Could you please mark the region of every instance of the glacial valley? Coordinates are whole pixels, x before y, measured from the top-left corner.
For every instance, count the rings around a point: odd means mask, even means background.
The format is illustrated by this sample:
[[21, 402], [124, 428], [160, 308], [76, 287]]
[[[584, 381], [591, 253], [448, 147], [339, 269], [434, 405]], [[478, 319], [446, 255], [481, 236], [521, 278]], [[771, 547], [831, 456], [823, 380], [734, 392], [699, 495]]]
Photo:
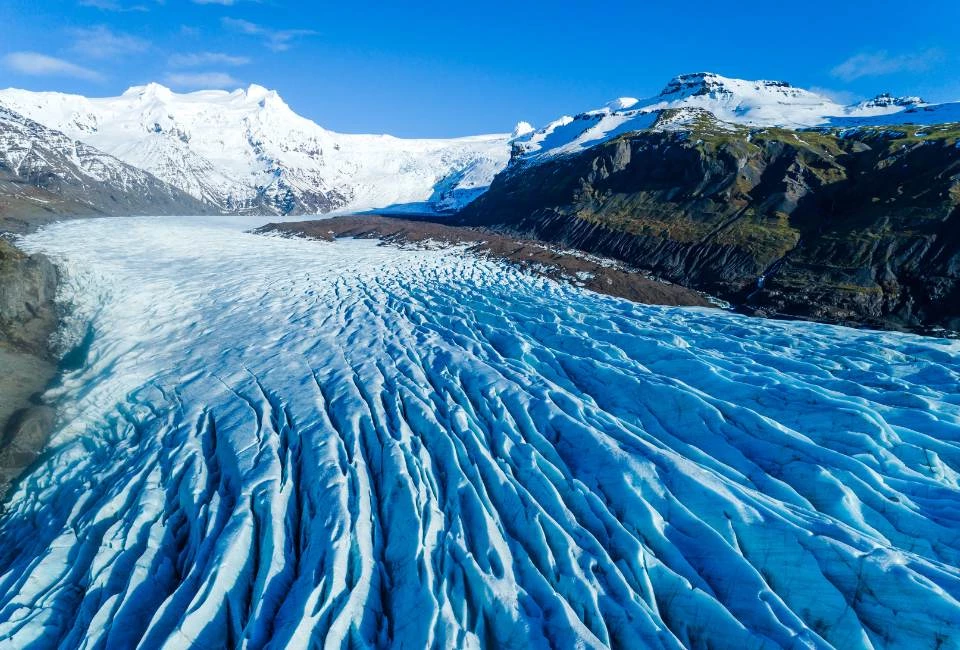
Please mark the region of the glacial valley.
[[960, 606], [960, 485], [960, 342], [934, 338], [750, 318], [715, 309], [647, 306], [597, 294], [452, 249], [401, 249], [363, 240], [316, 241], [251, 234], [264, 219], [229, 217], [82, 219], [49, 226], [21, 240], [25, 250], [46, 253], [63, 271], [60, 295], [69, 315], [63, 335], [85, 343], [85, 359], [51, 393], [60, 417], [49, 450], [18, 485], [0, 522], [0, 647], [233, 647], [534, 647], [955, 648]]

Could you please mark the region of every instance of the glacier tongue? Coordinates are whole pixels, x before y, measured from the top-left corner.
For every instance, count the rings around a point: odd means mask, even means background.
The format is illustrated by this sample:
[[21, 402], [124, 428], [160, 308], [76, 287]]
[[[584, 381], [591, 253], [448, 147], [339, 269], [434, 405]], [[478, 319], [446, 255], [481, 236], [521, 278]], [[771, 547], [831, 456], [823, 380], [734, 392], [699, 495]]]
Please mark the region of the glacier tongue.
[[57, 256], [69, 271], [67, 295], [95, 332], [84, 367], [69, 373], [56, 393], [64, 416], [50, 452], [21, 483], [0, 523], [0, 647], [513, 647], [946, 648], [960, 645], [960, 536], [960, 344], [932, 339], [745, 318], [711, 310], [652, 308], [582, 292], [455, 252], [395, 250], [366, 241], [310, 242], [241, 234], [235, 217], [222, 223], [128, 219], [66, 222], [29, 237], [26, 246]]

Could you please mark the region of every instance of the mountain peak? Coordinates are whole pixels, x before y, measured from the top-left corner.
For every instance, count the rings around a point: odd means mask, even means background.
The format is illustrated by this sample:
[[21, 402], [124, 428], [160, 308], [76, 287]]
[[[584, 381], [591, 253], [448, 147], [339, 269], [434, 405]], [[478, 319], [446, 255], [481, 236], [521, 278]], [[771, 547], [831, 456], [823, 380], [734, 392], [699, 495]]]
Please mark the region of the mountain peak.
[[625, 110], [635, 106], [639, 101], [638, 99], [631, 97], [620, 97], [606, 103], [606, 108], [612, 111]]
[[125, 91], [122, 96], [126, 97], [135, 96], [161, 96], [168, 97], [173, 94], [171, 89], [163, 85], [156, 82], [151, 82], [147, 84], [138, 86], [132, 86]]
[[178, 93], [155, 82], [130, 88], [120, 97], [87, 98], [76, 95], [43, 94], [26, 91], [0, 91], [0, 105], [152, 174], [201, 202], [227, 212], [273, 214], [313, 214], [338, 208], [363, 209], [415, 203], [419, 209], [451, 209], [476, 198], [508, 162], [510, 154], [509, 135], [505, 134], [441, 140], [409, 139], [331, 132], [291, 109], [275, 91], [256, 84], [230, 90], [214, 89]]
[[658, 95], [662, 97], [670, 95], [701, 95], [706, 94], [712, 89], [718, 88], [724, 85], [725, 78], [714, 73], [708, 72], [698, 72], [678, 75], [672, 79], [668, 83]]
[[862, 108], [910, 107], [923, 105], [927, 104], [920, 96], [901, 96], [897, 97], [885, 92], [878, 95], [871, 99], [860, 102], [855, 106]]
[[768, 80], [762, 80], [750, 81], [725, 77], [711, 72], [699, 72], [679, 75], [673, 78], [660, 93], [658, 97], [673, 99], [685, 97], [708, 95], [712, 96], [737, 94], [746, 90], [756, 91], [791, 92], [799, 91], [786, 81]]
[[510, 137], [513, 139], [521, 137], [531, 133], [535, 131], [535, 127], [527, 121], [519, 121], [516, 125]]
[[235, 92], [245, 98], [249, 104], [256, 104], [259, 108], [290, 109], [276, 90], [272, 90], [257, 84], [251, 84], [244, 90], [239, 90]]
[[270, 96], [279, 96], [276, 91], [267, 89], [266, 87], [256, 84], [250, 84], [245, 92], [246, 96], [251, 99], [263, 99]]
[[132, 98], [154, 97], [166, 100], [177, 98], [188, 98], [207, 101], [214, 101], [218, 98], [235, 97], [245, 98], [253, 102], [261, 102], [277, 100], [283, 101], [277, 92], [258, 84], [251, 84], [245, 89], [239, 88], [231, 92], [223, 90], [200, 90], [184, 93], [176, 93], [168, 87], [156, 82], [152, 82], [142, 85], [132, 86], [122, 93], [123, 97]]

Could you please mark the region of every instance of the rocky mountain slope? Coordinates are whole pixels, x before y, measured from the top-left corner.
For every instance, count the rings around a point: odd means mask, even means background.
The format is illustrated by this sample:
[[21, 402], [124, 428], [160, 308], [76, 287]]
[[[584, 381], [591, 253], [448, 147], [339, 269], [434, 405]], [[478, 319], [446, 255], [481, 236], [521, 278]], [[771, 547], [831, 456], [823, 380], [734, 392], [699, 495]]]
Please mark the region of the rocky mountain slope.
[[10, 484], [36, 457], [45, 444], [47, 435], [53, 424], [53, 409], [35, 399], [55, 374], [55, 360], [49, 345], [50, 338], [59, 320], [54, 301], [58, 280], [57, 272], [52, 262], [43, 254], [26, 255], [0, 237], [0, 369], [0, 497], [1, 503]]
[[91, 99], [81, 96], [10, 89], [0, 91], [0, 104], [153, 174], [186, 193], [225, 212], [269, 214], [315, 214], [341, 208], [357, 209], [426, 202], [430, 208], [451, 209], [463, 205], [484, 189], [509, 158], [509, 134], [447, 139], [404, 139], [383, 135], [359, 135], [334, 133], [293, 112], [277, 93], [258, 86], [232, 92], [210, 90], [179, 95], [155, 83], [128, 89], [121, 97]]
[[81, 216], [119, 214], [202, 214], [216, 212], [215, 208], [160, 180], [148, 172], [130, 165], [57, 131], [0, 106], [0, 230], [25, 230], [29, 224], [58, 218], [62, 215]]
[[[323, 128], [293, 111], [276, 92], [256, 85], [230, 92], [215, 90], [178, 94], [156, 83], [130, 88], [119, 97], [94, 98], [51, 92], [33, 92], [14, 89], [0, 90], [0, 105], [151, 174], [215, 210], [229, 213], [306, 214], [403, 206], [414, 211], [449, 211], [461, 208], [483, 193], [510, 159], [537, 162], [587, 149], [627, 133], [650, 128], [655, 122], [663, 128], [684, 129], [704, 111], [728, 123], [770, 127], [855, 126], [960, 120], [960, 104], [927, 105], [920, 97], [894, 97], [884, 95], [846, 107], [822, 95], [781, 82], [731, 79], [710, 72], [676, 76], [658, 95], [644, 100], [622, 97], [597, 110], [560, 118], [537, 130], [522, 122], [513, 133], [450, 139], [404, 139], [383, 135], [340, 134]], [[664, 110], [671, 113], [669, 124], [663, 118]]]
[[611, 137], [593, 145], [559, 154], [534, 156], [518, 147], [512, 166], [495, 180], [488, 192], [458, 215], [457, 223], [492, 226], [525, 236], [532, 236], [620, 259], [664, 277], [767, 312], [880, 326], [960, 328], [960, 129], [959, 125], [837, 128], [790, 130], [774, 127], [757, 128], [720, 121], [708, 111], [688, 108], [652, 112], [647, 128]]

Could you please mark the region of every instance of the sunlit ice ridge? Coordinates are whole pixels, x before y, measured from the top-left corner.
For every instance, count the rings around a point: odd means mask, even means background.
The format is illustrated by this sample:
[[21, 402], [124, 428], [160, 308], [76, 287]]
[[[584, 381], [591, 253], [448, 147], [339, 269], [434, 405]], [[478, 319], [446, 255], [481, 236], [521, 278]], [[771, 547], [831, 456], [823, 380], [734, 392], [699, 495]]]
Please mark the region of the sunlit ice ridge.
[[752, 319], [717, 310], [650, 307], [597, 295], [454, 250], [404, 250], [351, 239], [328, 243], [248, 234], [246, 221], [132, 218], [60, 223], [28, 237], [23, 246], [52, 255], [63, 267], [69, 332], [84, 342], [85, 358], [53, 391], [61, 422], [49, 450], [20, 483], [0, 523], [0, 645], [7, 647], [181, 648], [186, 647], [516, 647], [945, 648], [960, 645], [960, 535], [960, 346], [957, 342], [812, 324]]

